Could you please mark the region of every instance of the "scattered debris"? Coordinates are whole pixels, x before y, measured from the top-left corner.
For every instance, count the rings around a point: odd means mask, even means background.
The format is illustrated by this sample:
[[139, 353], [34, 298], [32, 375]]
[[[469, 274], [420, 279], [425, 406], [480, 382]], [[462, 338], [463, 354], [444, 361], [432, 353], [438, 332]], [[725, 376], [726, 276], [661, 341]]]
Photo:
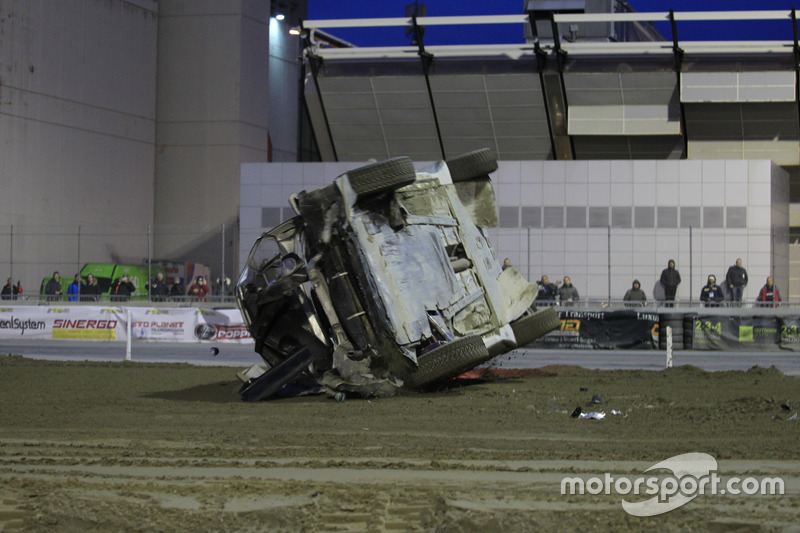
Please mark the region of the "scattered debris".
[[580, 413], [578, 417], [582, 419], [593, 419], [600, 420], [605, 419], [606, 413], [601, 411], [600, 412], [594, 411], [592, 412]]
[[788, 421], [794, 421], [798, 419], [798, 414], [796, 411], [792, 416], [788, 418]]
[[589, 403], [597, 405], [602, 404], [603, 404], [603, 400], [602, 399], [599, 395], [595, 394], [596, 395], [593, 395]]
[[619, 410], [613, 409], [612, 408], [611, 413], [612, 415], [616, 415], [624, 417], [627, 417], [627, 413]]
[[571, 414], [572, 419], [573, 418], [577, 418], [581, 415], [582, 411], [582, 408], [579, 406], [575, 408]]

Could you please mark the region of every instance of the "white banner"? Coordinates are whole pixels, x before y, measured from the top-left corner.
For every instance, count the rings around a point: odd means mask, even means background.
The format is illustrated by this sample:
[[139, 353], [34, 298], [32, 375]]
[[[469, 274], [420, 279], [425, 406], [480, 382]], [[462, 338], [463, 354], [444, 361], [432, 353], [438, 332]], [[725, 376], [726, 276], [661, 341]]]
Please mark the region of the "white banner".
[[253, 342], [238, 310], [215, 310], [196, 308], [167, 308], [76, 306], [15, 306], [11, 307], [0, 307], [0, 339], [24, 339], [41, 340], [64, 339], [127, 341], [127, 317], [130, 310], [132, 339], [173, 342]]

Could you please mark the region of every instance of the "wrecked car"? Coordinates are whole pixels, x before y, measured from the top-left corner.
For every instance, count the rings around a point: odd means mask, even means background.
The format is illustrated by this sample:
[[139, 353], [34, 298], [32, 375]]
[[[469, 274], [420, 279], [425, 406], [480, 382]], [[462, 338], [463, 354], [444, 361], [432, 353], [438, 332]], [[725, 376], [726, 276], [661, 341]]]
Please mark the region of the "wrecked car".
[[262, 235], [253, 246], [235, 291], [238, 305], [267, 369], [255, 366], [238, 375], [243, 382], [240, 393], [244, 400], [257, 401], [274, 396], [287, 384], [335, 393], [356, 393], [362, 396], [390, 396], [401, 388], [422, 389], [447, 380], [556, 329], [561, 324], [554, 309], [537, 310], [534, 301], [538, 287], [524, 279], [514, 267], [502, 269], [485, 234], [485, 228], [497, 226], [497, 208], [489, 174], [498, 168], [492, 150], [483, 149], [416, 171], [410, 158], [399, 157], [352, 169], [321, 189], [291, 195], [289, 201], [296, 216]]

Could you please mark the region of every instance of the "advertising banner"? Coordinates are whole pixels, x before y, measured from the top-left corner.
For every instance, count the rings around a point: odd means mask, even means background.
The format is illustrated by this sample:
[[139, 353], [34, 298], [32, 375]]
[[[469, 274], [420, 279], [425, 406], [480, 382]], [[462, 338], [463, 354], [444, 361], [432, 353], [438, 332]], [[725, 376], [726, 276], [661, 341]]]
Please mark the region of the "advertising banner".
[[800, 316], [786, 316], [777, 318], [777, 327], [780, 329], [778, 334], [779, 338], [780, 348], [791, 350], [800, 350]]
[[779, 318], [774, 316], [759, 316], [753, 317], [743, 316], [699, 315], [694, 320], [692, 333], [693, 337], [692, 349], [699, 350], [739, 350], [746, 351], [777, 350], [779, 341], [784, 336], [779, 334]]
[[42, 340], [65, 339], [127, 341], [128, 310], [131, 318], [131, 335], [133, 340], [172, 342], [253, 342], [238, 310], [216, 310], [196, 308], [168, 308], [77, 306], [10, 306], [0, 308], [0, 339], [23, 339]]
[[657, 329], [659, 318], [657, 314], [640, 312], [632, 310], [606, 311], [591, 312], [585, 311], [558, 310], [561, 323], [560, 329], [551, 332], [528, 346], [535, 348], [580, 349], [650, 349], [657, 348]]
[[105, 340], [125, 340], [127, 323], [123, 309], [114, 307], [52, 306], [43, 307], [21, 306], [19, 307], [0, 307], [0, 339], [20, 338], [40, 340], [57, 339]]

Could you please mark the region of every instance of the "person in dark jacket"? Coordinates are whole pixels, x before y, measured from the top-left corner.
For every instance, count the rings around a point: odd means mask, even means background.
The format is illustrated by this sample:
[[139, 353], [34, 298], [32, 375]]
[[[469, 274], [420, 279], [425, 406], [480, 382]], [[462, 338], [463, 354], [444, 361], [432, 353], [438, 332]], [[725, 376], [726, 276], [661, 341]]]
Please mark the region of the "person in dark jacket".
[[156, 278], [149, 282], [148, 289], [151, 301], [165, 301], [168, 293], [168, 287], [162, 272], [158, 272]]
[[701, 301], [705, 302], [706, 307], [713, 307], [718, 306], [720, 302], [724, 300], [724, 295], [721, 288], [716, 283], [716, 279], [714, 275], [708, 275], [707, 285], [703, 287], [700, 297]]
[[566, 306], [572, 306], [575, 302], [579, 300], [579, 294], [577, 289], [572, 285], [570, 276], [564, 276], [563, 285], [559, 288], [557, 292], [561, 305]]
[[136, 289], [134, 284], [129, 279], [128, 274], [123, 274], [122, 277], [117, 280], [112, 284], [111, 295], [111, 301], [128, 301], [131, 295]]
[[538, 304], [547, 306], [548, 305], [554, 305], [556, 299], [557, 285], [549, 282], [548, 276], [543, 275], [538, 283], [539, 286], [538, 293], [535, 299]]
[[726, 275], [726, 284], [730, 293], [730, 300], [737, 303], [736, 305], [740, 305], [744, 288], [748, 282], [747, 270], [742, 267], [742, 258], [737, 258], [736, 263], [729, 268]]
[[0, 293], [3, 300], [16, 300], [18, 295], [22, 293], [21, 283], [19, 280], [16, 286], [13, 283], [12, 278], [8, 278], [7, 283], [2, 289]]
[[[665, 296], [665, 300], [674, 302], [678, 286], [681, 282], [681, 278], [679, 273], [676, 269], [674, 260], [670, 259], [668, 262], [668, 267], [662, 271], [660, 279], [661, 282], [664, 287]], [[668, 307], [672, 307], [673, 304], [667, 304]]]
[[101, 293], [101, 288], [97, 279], [92, 273], [87, 275], [87, 280], [86, 285], [82, 288], [80, 300], [83, 301], [99, 301]]
[[761, 289], [757, 298], [760, 306], [779, 306], [779, 302], [781, 301], [780, 292], [777, 286], [774, 285], [773, 279], [770, 275], [766, 280], [766, 284]]
[[52, 301], [61, 300], [62, 291], [62, 287], [60, 281], [60, 273], [56, 271], [53, 274], [52, 278], [46, 283], [44, 292], [47, 300]]
[[647, 299], [646, 294], [641, 288], [639, 280], [635, 279], [632, 284], [632, 288], [627, 290], [625, 294], [623, 299], [626, 303], [625, 305], [629, 307], [640, 305], [644, 305]]

